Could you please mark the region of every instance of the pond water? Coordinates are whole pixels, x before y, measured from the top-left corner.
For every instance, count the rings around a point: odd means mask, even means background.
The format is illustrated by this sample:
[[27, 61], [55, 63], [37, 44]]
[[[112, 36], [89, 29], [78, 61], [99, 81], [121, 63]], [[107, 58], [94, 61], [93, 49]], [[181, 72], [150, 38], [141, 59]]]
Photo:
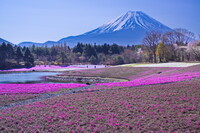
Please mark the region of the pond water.
[[45, 79], [41, 77], [48, 76], [59, 74], [60, 73], [52, 72], [25, 72], [23, 73], [1, 73], [0, 76], [0, 83], [19, 83], [36, 82], [40, 83], [38, 82], [45, 82]]

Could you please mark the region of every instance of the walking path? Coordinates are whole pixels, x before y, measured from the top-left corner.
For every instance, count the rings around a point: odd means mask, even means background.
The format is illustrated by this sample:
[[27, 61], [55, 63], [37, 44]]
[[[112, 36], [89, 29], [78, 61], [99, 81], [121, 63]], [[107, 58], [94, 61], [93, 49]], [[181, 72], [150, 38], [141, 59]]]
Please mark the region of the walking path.
[[76, 93], [80, 91], [85, 89], [89, 89], [91, 87], [95, 85], [89, 85], [85, 87], [80, 87], [70, 90], [71, 91], [55, 94], [42, 94], [38, 97], [31, 99], [26, 100], [17, 102], [16, 103], [12, 103], [8, 105], [4, 106], [0, 106], [0, 111], [6, 109], [13, 107], [19, 106], [20, 105], [24, 105], [39, 101], [54, 97], [67, 94], [71, 94]]

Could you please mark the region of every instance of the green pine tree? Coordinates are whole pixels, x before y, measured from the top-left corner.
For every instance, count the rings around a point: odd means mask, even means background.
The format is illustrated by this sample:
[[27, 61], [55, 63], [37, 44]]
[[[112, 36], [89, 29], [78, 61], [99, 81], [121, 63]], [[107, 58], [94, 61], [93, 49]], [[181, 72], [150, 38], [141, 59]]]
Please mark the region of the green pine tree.
[[17, 47], [16, 54], [16, 59], [18, 66], [20, 61], [22, 58], [23, 60], [23, 55], [22, 51], [20, 47]]
[[3, 42], [1, 46], [0, 44], [0, 63], [3, 67], [5, 64], [5, 62], [7, 58], [7, 48], [6, 43]]
[[25, 55], [24, 53], [24, 58], [25, 66], [28, 67], [34, 66], [34, 58], [29, 49], [30, 48], [26, 48]]

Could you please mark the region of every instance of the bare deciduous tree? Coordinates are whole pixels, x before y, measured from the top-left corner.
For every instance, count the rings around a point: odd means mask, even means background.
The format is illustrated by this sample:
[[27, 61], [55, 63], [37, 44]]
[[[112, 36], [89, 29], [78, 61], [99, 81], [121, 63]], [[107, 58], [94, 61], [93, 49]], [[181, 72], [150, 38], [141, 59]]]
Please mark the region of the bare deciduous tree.
[[194, 41], [190, 43], [189, 43], [187, 52], [191, 54], [190, 55], [194, 56], [193, 57], [193, 61], [194, 60], [200, 61], [200, 41]]
[[168, 31], [170, 32], [165, 32], [162, 36], [162, 42], [164, 42], [166, 44], [175, 44], [176, 43], [176, 39], [174, 31]]
[[172, 31], [167, 32], [163, 34], [162, 39], [164, 43], [169, 44], [173, 44], [175, 43], [179, 45], [187, 45], [188, 42], [194, 39], [194, 33], [191, 32], [186, 29], [178, 28], [176, 29], [175, 29]]
[[175, 30], [176, 43], [180, 45], [185, 45], [190, 41], [193, 39], [194, 39], [194, 33], [191, 32], [186, 29], [178, 28], [176, 29]]
[[152, 31], [150, 32], [148, 32], [146, 36], [143, 40], [144, 45], [147, 46], [149, 53], [152, 53], [154, 62], [155, 64], [157, 62], [156, 55], [156, 49], [158, 44], [160, 43], [162, 34], [160, 32]]
[[190, 52], [193, 56], [195, 60], [200, 61], [200, 48], [196, 47], [194, 47], [190, 49]]

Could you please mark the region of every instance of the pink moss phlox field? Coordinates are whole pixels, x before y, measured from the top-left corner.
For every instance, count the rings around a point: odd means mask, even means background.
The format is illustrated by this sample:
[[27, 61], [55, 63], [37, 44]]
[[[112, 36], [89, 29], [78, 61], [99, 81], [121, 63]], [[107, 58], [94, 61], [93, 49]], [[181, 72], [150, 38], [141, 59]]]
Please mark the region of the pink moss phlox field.
[[64, 95], [27, 105], [0, 111], [0, 130], [3, 132], [106, 132], [164, 132], [195, 132], [193, 133], [199, 132], [200, 126], [200, 119], [199, 115], [200, 99], [199, 95], [200, 91], [200, 79], [181, 82], [160, 85], [129, 88], [121, 90], [115, 90], [96, 92], [81, 93]]
[[63, 88], [70, 88], [83, 87], [88, 85], [82, 84], [71, 83], [65, 84], [56, 84], [50, 83], [48, 84], [0, 84], [0, 94], [6, 94], [21, 93], [19, 94], [26, 93], [39, 93], [54, 92], [59, 90]]
[[15, 103], [16, 102], [25, 100], [37, 97], [41, 96], [38, 94], [1, 94], [0, 97], [0, 106], [4, 106], [8, 104]]
[[40, 70], [45, 70], [52, 69], [67, 68], [77, 68], [79, 67], [71, 66], [62, 66], [50, 65], [52, 66], [46, 65], [47, 66], [43, 65], [38, 66], [40, 65], [37, 65], [37, 66], [29, 68], [22, 68], [16, 69], [4, 70], [0, 70], [1, 71], [6, 71], [4, 72], [9, 71], [7, 72], [12, 71], [25, 71]]
[[192, 73], [186, 72], [188, 73], [179, 73], [167, 75], [158, 76], [158, 74], [154, 74], [146, 76], [136, 79], [132, 80], [133, 81], [123, 82], [107, 83], [98, 83], [95, 85], [102, 86], [113, 87], [117, 87], [121, 86], [122, 87], [137, 86], [146, 85], [157, 84], [166, 83], [182, 81], [191, 80], [189, 79], [200, 77], [200, 72]]
[[173, 72], [182, 68], [175, 68], [177, 67], [171, 68], [164, 67], [156, 68], [150, 68], [140, 67], [142, 68], [136, 67], [106, 67], [108, 68], [103, 68], [93, 69], [83, 70], [67, 71], [60, 75], [72, 76], [70, 75], [79, 76], [94, 77], [111, 78], [119, 78], [132, 80], [141, 77], [153, 74], [160, 72], [164, 73]]

